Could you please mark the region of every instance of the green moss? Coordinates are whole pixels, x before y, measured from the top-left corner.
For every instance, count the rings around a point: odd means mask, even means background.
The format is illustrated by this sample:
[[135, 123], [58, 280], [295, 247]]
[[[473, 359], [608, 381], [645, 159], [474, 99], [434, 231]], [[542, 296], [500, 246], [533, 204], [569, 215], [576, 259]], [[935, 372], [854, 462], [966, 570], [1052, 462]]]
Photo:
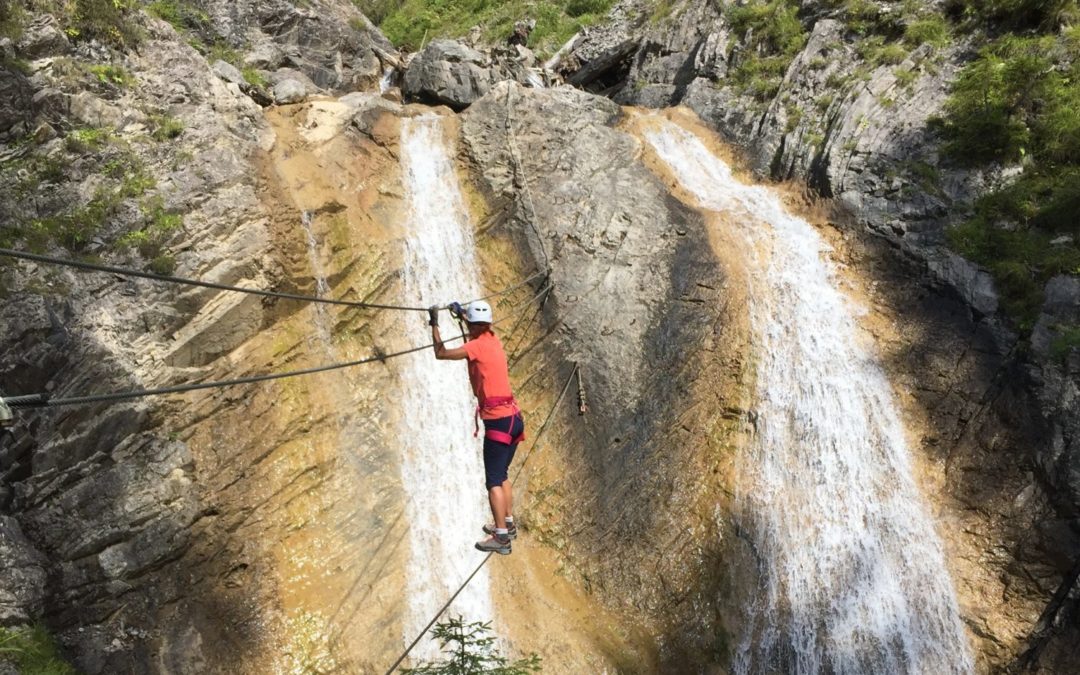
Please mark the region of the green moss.
[[0, 658], [12, 661], [21, 675], [75, 675], [77, 671], [60, 657], [57, 646], [49, 633], [41, 625], [32, 628], [16, 629], [0, 628]]
[[391, 8], [387, 2], [358, 2], [363, 11], [368, 4], [372, 5], [371, 17], [385, 12], [379, 24], [385, 34], [397, 46], [411, 50], [419, 50], [427, 41], [442, 37], [459, 37], [467, 34], [473, 26], [480, 26], [484, 39], [494, 43], [503, 42], [510, 36], [515, 21], [531, 17], [537, 23], [529, 39], [529, 47], [543, 56], [554, 51], [583, 27], [593, 24], [605, 15], [614, 0], [554, 0], [493, 2], [489, 0], [404, 0]]

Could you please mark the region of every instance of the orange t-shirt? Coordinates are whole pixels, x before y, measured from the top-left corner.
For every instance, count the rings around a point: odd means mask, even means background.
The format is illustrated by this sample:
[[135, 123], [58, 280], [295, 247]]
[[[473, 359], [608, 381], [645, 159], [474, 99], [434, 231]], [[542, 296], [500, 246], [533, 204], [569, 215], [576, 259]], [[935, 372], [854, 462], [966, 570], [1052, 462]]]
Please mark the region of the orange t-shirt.
[[[467, 355], [470, 383], [481, 407], [485, 399], [511, 397], [512, 393], [509, 380], [507, 359], [501, 342], [495, 334], [489, 331], [463, 345]], [[513, 415], [516, 407], [510, 403], [489, 408], [481, 408], [480, 417], [485, 420], [496, 419]]]

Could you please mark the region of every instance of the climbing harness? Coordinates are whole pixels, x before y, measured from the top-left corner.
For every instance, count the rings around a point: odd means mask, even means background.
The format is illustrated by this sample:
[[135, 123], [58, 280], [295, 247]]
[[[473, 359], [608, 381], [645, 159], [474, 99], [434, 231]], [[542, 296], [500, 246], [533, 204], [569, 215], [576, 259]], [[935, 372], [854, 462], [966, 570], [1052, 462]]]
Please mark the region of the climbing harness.
[[524, 429], [520, 434], [513, 436], [510, 432], [513, 428], [515, 419], [522, 417], [522, 413], [514, 397], [508, 396], [506, 397], [487, 397], [476, 407], [474, 418], [475, 427], [474, 438], [479, 435], [480, 416], [483, 411], [509, 405], [513, 406], [513, 411], [510, 417], [510, 425], [506, 432], [490, 428], [485, 430], [485, 438], [506, 445], [514, 445], [525, 439]]

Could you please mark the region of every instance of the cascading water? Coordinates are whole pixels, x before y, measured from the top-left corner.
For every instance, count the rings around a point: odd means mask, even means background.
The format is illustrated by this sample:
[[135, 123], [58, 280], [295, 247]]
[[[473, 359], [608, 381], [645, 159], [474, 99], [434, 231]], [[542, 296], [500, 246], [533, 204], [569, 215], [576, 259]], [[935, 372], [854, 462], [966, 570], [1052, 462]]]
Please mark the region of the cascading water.
[[828, 247], [809, 223], [786, 212], [779, 198], [767, 189], [737, 183], [728, 166], [711, 153], [699, 139], [669, 121], [647, 129], [645, 139], [702, 208], [735, 216], [750, 268], [750, 316], [756, 341], [758, 408], [755, 437], [739, 464], [737, 507], [755, 552], [764, 586], [747, 608], [747, 625], [733, 664], [736, 673], [970, 673], [973, 668], [943, 552], [913, 479], [905, 438], [887, 378], [873, 356], [859, 344], [850, 306], [837, 289], [834, 268], [821, 257]]
[[392, 66], [387, 66], [383, 71], [379, 84], [380, 93], [385, 93], [394, 86], [397, 74], [397, 70]]
[[[407, 569], [408, 607], [404, 639], [410, 642], [483, 557], [474, 547], [487, 513], [478, 443], [471, 433], [475, 404], [463, 361], [436, 361], [427, 351], [407, 359], [403, 371], [403, 390], [400, 402], [403, 483], [410, 498], [407, 536], [412, 549]], [[441, 304], [481, 295], [472, 230], [459, 189], [450, 153], [444, 143], [441, 119], [433, 114], [402, 120], [401, 159], [410, 214], [404, 266], [405, 297]], [[482, 570], [456, 600], [449, 613], [462, 615], [467, 621], [488, 621], [493, 615], [487, 570]], [[402, 326], [406, 344], [422, 344], [431, 341], [425, 316], [409, 316]], [[437, 650], [427, 639], [418, 646], [417, 656], [430, 657]], [[459, 334], [444, 312], [443, 338]]]

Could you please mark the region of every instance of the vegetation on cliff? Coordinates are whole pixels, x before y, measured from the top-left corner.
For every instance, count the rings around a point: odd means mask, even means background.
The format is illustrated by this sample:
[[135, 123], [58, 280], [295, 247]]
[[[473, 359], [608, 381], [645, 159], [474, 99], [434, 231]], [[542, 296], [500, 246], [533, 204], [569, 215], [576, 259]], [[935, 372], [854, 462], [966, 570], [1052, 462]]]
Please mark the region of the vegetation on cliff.
[[985, 167], [997, 164], [1017, 166], [1020, 174], [1011, 182], [975, 201], [973, 217], [949, 231], [949, 243], [961, 254], [987, 267], [995, 278], [1005, 308], [1024, 333], [1032, 327], [1042, 305], [1043, 289], [1049, 278], [1061, 274], [1080, 274], [1080, 103], [1080, 26], [1062, 27], [1078, 17], [1076, 0], [1062, 0], [1048, 3], [1017, 0], [963, 3], [961, 14], [967, 25], [1001, 27], [1008, 29], [985, 42], [958, 77], [942, 118], [936, 122], [944, 141], [943, 152], [948, 159], [963, 166]]
[[0, 628], [0, 668], [7, 662], [13, 664], [22, 675], [73, 675], [77, 672], [60, 657], [55, 643], [49, 633], [42, 627], [38, 626], [31, 628]]
[[358, 7], [373, 21], [378, 24], [388, 38], [398, 47], [412, 51], [418, 50], [433, 38], [465, 36], [473, 26], [480, 26], [484, 40], [491, 43], [500, 43], [510, 37], [515, 22], [524, 19], [535, 19], [536, 25], [529, 38], [529, 47], [540, 54], [550, 54], [582, 28], [601, 20], [614, 0], [557, 0], [495, 2], [488, 0], [354, 0]]

